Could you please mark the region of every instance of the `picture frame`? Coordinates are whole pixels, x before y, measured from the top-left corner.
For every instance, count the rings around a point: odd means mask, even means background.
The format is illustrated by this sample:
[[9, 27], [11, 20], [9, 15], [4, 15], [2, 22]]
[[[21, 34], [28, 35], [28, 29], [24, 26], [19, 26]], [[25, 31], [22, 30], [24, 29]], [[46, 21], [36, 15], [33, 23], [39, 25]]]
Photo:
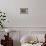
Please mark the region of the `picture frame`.
[[28, 8], [20, 8], [20, 14], [28, 14]]

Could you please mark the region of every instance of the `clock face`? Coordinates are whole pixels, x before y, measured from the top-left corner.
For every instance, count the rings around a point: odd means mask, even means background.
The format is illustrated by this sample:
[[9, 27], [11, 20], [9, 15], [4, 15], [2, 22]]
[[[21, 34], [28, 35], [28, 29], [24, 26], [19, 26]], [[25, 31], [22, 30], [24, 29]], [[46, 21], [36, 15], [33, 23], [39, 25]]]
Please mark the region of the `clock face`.
[[20, 14], [28, 14], [28, 8], [20, 8]]

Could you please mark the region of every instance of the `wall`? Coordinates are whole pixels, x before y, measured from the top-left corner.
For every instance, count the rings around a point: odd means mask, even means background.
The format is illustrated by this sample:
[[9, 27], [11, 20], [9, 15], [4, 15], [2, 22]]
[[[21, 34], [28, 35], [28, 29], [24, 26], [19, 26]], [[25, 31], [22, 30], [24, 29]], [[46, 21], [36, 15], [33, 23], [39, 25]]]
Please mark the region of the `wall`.
[[[46, 7], [45, 3], [46, 5], [46, 0], [6, 0], [8, 1], [4, 0], [0, 0], [0, 8], [1, 10], [6, 12], [7, 17], [8, 21], [6, 25], [8, 27], [46, 27]], [[29, 13], [29, 14], [24, 15], [20, 15], [20, 8], [28, 8], [29, 10], [28, 9]]]

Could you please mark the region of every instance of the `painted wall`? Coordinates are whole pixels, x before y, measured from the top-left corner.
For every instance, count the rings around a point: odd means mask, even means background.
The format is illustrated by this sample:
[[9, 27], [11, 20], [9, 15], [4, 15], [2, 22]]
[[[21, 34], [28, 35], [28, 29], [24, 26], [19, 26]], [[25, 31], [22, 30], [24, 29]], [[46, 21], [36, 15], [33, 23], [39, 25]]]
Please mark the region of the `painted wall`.
[[[8, 21], [6, 25], [8, 27], [46, 27], [46, 0], [0, 0], [0, 8], [1, 10], [6, 12], [7, 17]], [[24, 15], [20, 14], [20, 8], [28, 8], [28, 12], [29, 10], [28, 14]]]

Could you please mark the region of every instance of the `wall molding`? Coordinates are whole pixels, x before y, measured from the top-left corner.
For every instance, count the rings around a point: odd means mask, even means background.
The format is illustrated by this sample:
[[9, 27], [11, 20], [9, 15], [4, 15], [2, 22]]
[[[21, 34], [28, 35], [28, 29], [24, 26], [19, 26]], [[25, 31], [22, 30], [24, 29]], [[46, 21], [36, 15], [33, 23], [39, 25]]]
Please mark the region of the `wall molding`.
[[[46, 28], [46, 27], [3, 27], [6, 28]], [[1, 27], [0, 26], [0, 28], [1, 28]]]
[[11, 31], [46, 31], [46, 27], [4, 27], [4, 29], [9, 29]]

